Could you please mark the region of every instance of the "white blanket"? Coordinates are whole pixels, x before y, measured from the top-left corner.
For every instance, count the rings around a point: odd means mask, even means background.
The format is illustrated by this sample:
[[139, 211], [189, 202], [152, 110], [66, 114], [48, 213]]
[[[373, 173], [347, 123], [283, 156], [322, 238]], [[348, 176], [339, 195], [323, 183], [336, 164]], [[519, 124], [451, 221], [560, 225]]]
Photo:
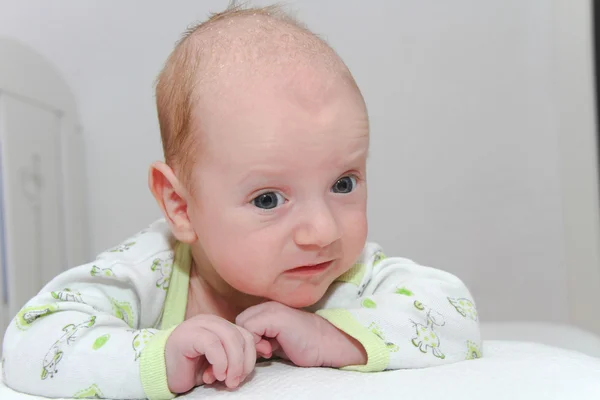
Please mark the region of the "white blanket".
[[[300, 368], [277, 362], [258, 365], [252, 377], [239, 390], [229, 391], [220, 386], [201, 387], [182, 397], [187, 400], [211, 398], [276, 399], [280, 400], [297, 399], [394, 399], [417, 400], [522, 400], [567, 400], [600, 400], [600, 359], [572, 351], [533, 343], [498, 341], [487, 341], [484, 345], [485, 358], [430, 369], [394, 371], [379, 373], [366, 373], [346, 372], [332, 369]], [[40, 397], [20, 394], [0, 385], [0, 400], [32, 400]]]

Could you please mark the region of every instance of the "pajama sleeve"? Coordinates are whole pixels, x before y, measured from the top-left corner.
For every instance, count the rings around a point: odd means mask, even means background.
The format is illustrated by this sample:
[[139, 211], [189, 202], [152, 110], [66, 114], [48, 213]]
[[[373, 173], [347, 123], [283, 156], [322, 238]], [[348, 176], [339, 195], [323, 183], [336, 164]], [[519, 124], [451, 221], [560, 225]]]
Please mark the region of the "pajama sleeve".
[[445, 364], [481, 357], [482, 353], [478, 316], [474, 301], [464, 283], [450, 273], [419, 265], [404, 258], [386, 258], [376, 244], [368, 244], [357, 263], [350, 270], [335, 281], [317, 307], [316, 313], [338, 328], [359, 341], [365, 348], [368, 358], [367, 364], [344, 367], [348, 369], [362, 371], [377, 371], [410, 368], [420, 368]]
[[150, 231], [100, 255], [94, 262], [70, 269], [53, 279], [32, 299], [20, 311], [11, 322], [6, 332], [3, 347], [3, 377], [6, 385], [17, 391], [46, 397], [105, 398], [123, 399], [146, 398], [174, 398], [168, 390], [164, 357], [164, 349], [170, 330], [160, 330], [163, 308], [172, 271], [174, 252], [164, 233]]

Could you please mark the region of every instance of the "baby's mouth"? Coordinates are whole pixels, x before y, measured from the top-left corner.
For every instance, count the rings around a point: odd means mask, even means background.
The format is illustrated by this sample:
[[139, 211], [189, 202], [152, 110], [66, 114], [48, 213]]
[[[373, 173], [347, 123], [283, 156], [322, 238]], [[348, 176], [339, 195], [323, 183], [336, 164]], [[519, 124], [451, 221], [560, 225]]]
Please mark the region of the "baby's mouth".
[[328, 261], [316, 264], [300, 266], [286, 271], [287, 274], [300, 275], [308, 275], [321, 273], [327, 269], [333, 264], [334, 260]]

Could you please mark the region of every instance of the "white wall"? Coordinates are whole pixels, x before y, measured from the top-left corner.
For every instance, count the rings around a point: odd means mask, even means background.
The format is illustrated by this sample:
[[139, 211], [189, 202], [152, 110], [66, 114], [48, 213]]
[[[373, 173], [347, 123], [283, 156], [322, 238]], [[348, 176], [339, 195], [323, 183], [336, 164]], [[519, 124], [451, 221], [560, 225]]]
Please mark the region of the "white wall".
[[[410, 257], [422, 263], [450, 270], [463, 278], [471, 287], [485, 319], [534, 319], [564, 322], [570, 320], [567, 262], [572, 259], [572, 246], [581, 230], [565, 228], [564, 179], [564, 156], [558, 142], [565, 129], [558, 116], [565, 101], [590, 101], [589, 93], [572, 93], [572, 98], [562, 99], [555, 79], [562, 69], [583, 77], [580, 84], [591, 83], [584, 44], [579, 44], [580, 58], [571, 61], [556, 49], [556, 3], [547, 0], [459, 1], [376, 1], [368, 2], [301, 0], [290, 2], [300, 18], [329, 41], [348, 63], [366, 97], [372, 119], [372, 158], [370, 164], [370, 238], [382, 243], [389, 253]], [[50, 58], [67, 77], [78, 99], [86, 135], [93, 252], [101, 251], [160, 215], [146, 187], [147, 164], [161, 156], [152, 92], [152, 82], [180, 32], [192, 21], [224, 8], [229, 1], [127, 2], [105, 1], [36, 1], [0, 0], [0, 33], [18, 37]], [[570, 127], [593, 142], [592, 109], [587, 110]], [[595, 278], [599, 268], [596, 255], [582, 251], [578, 273]], [[572, 1], [580, 6], [565, 29], [580, 29], [588, 1]], [[588, 214], [590, 225], [597, 226], [597, 214]], [[596, 188], [595, 183], [588, 183], [586, 200]], [[595, 167], [588, 153], [588, 172]], [[577, 192], [566, 200], [575, 205]], [[563, 88], [570, 81], [563, 76]]]

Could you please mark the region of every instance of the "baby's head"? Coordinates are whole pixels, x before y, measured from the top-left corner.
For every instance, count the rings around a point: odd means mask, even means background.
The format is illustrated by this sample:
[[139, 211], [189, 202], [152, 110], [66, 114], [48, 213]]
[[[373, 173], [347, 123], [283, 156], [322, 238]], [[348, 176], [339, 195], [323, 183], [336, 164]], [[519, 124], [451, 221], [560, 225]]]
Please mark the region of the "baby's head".
[[[160, 126], [166, 163], [154, 163], [150, 170], [150, 186], [176, 238], [191, 245], [195, 264], [205, 279], [223, 295], [239, 294], [275, 300], [293, 307], [309, 306], [320, 299], [334, 279], [349, 269], [360, 254], [366, 239], [366, 161], [369, 143], [369, 123], [363, 98], [345, 64], [326, 43], [274, 7], [260, 9], [228, 10], [188, 31], [172, 53], [158, 79], [156, 94]], [[295, 268], [319, 263], [318, 268]]]

